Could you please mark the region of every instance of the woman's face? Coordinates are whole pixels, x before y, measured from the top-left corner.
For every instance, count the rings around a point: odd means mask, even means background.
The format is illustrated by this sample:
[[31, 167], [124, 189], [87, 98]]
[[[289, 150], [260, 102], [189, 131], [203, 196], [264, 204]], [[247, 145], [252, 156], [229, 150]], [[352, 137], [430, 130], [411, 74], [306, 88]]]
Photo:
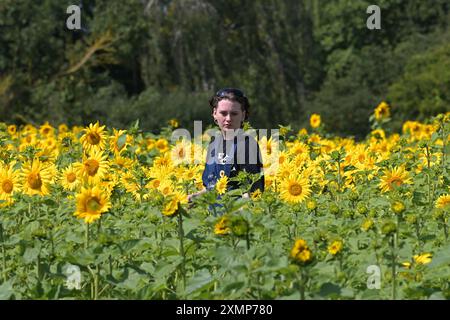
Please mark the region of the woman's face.
[[241, 128], [241, 124], [245, 118], [245, 111], [243, 111], [240, 103], [235, 101], [231, 101], [226, 99], [224, 99], [218, 102], [217, 108], [213, 109], [213, 116], [217, 123], [219, 127], [222, 131], [235, 130]]

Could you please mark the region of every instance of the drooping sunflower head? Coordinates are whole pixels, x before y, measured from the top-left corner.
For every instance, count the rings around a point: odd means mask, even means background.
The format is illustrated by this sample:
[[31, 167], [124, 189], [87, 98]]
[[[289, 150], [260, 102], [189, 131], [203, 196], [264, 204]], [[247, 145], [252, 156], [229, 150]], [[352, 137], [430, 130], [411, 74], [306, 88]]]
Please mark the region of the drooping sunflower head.
[[291, 176], [282, 183], [281, 188], [281, 198], [285, 201], [289, 203], [301, 203], [310, 196], [311, 192], [310, 185], [307, 179], [300, 176]]
[[96, 124], [91, 124], [83, 130], [85, 133], [81, 136], [80, 141], [85, 151], [89, 152], [94, 151], [104, 150], [106, 143], [106, 137], [105, 126], [100, 126], [99, 122], [94, 123]]
[[86, 223], [91, 223], [100, 218], [102, 214], [108, 211], [111, 205], [109, 198], [105, 192], [98, 187], [97, 186], [90, 188], [82, 188], [81, 193], [76, 196], [77, 202], [76, 213], [75, 211], [74, 215], [85, 220]]

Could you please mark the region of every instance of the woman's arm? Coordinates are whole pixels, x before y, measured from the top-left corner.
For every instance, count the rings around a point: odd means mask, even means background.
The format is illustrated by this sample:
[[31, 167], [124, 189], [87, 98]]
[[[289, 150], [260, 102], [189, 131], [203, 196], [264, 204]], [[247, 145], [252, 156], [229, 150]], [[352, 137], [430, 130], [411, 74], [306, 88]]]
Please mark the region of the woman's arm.
[[187, 196], [188, 198], [188, 202], [190, 202], [193, 200], [191, 199], [205, 193], [207, 190], [208, 189], [204, 189], [202, 190], [197, 192], [189, 195]]

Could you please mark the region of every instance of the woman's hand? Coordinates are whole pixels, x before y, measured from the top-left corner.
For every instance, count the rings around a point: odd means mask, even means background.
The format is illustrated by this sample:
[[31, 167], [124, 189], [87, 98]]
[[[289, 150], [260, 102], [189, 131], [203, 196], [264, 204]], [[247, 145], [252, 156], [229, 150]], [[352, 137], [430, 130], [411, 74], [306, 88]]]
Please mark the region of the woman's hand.
[[188, 203], [191, 203], [193, 199], [194, 198], [206, 192], [208, 190], [204, 189], [200, 191], [192, 194], [188, 195], [187, 196]]

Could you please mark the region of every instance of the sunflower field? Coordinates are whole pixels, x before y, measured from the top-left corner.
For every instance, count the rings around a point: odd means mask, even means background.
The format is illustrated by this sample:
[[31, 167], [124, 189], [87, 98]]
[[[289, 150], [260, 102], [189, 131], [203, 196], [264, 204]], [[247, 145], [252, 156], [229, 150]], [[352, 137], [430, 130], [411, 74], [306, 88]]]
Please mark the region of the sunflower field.
[[[203, 189], [201, 178], [209, 139], [204, 135], [203, 144], [181, 141], [170, 143], [171, 132], [179, 125], [173, 120], [156, 135], [139, 130], [138, 123], [124, 131], [106, 127], [98, 122], [85, 127], [53, 126], [49, 124], [19, 126], [0, 123], [0, 299], [412, 299], [450, 299], [450, 257], [449, 224], [450, 202], [449, 149], [450, 113], [439, 115], [425, 123], [406, 121], [401, 134], [387, 134], [382, 127], [390, 117], [388, 104], [379, 104], [371, 118], [373, 130], [364, 141], [327, 135], [319, 115], [312, 115], [310, 128], [294, 132], [288, 127], [280, 127], [280, 140], [261, 137], [259, 142], [264, 160], [265, 190], [243, 198], [244, 190], [226, 192], [227, 178], [221, 179], [215, 189], [187, 202], [187, 195]], [[243, 182], [259, 178], [242, 175], [236, 177]]]

